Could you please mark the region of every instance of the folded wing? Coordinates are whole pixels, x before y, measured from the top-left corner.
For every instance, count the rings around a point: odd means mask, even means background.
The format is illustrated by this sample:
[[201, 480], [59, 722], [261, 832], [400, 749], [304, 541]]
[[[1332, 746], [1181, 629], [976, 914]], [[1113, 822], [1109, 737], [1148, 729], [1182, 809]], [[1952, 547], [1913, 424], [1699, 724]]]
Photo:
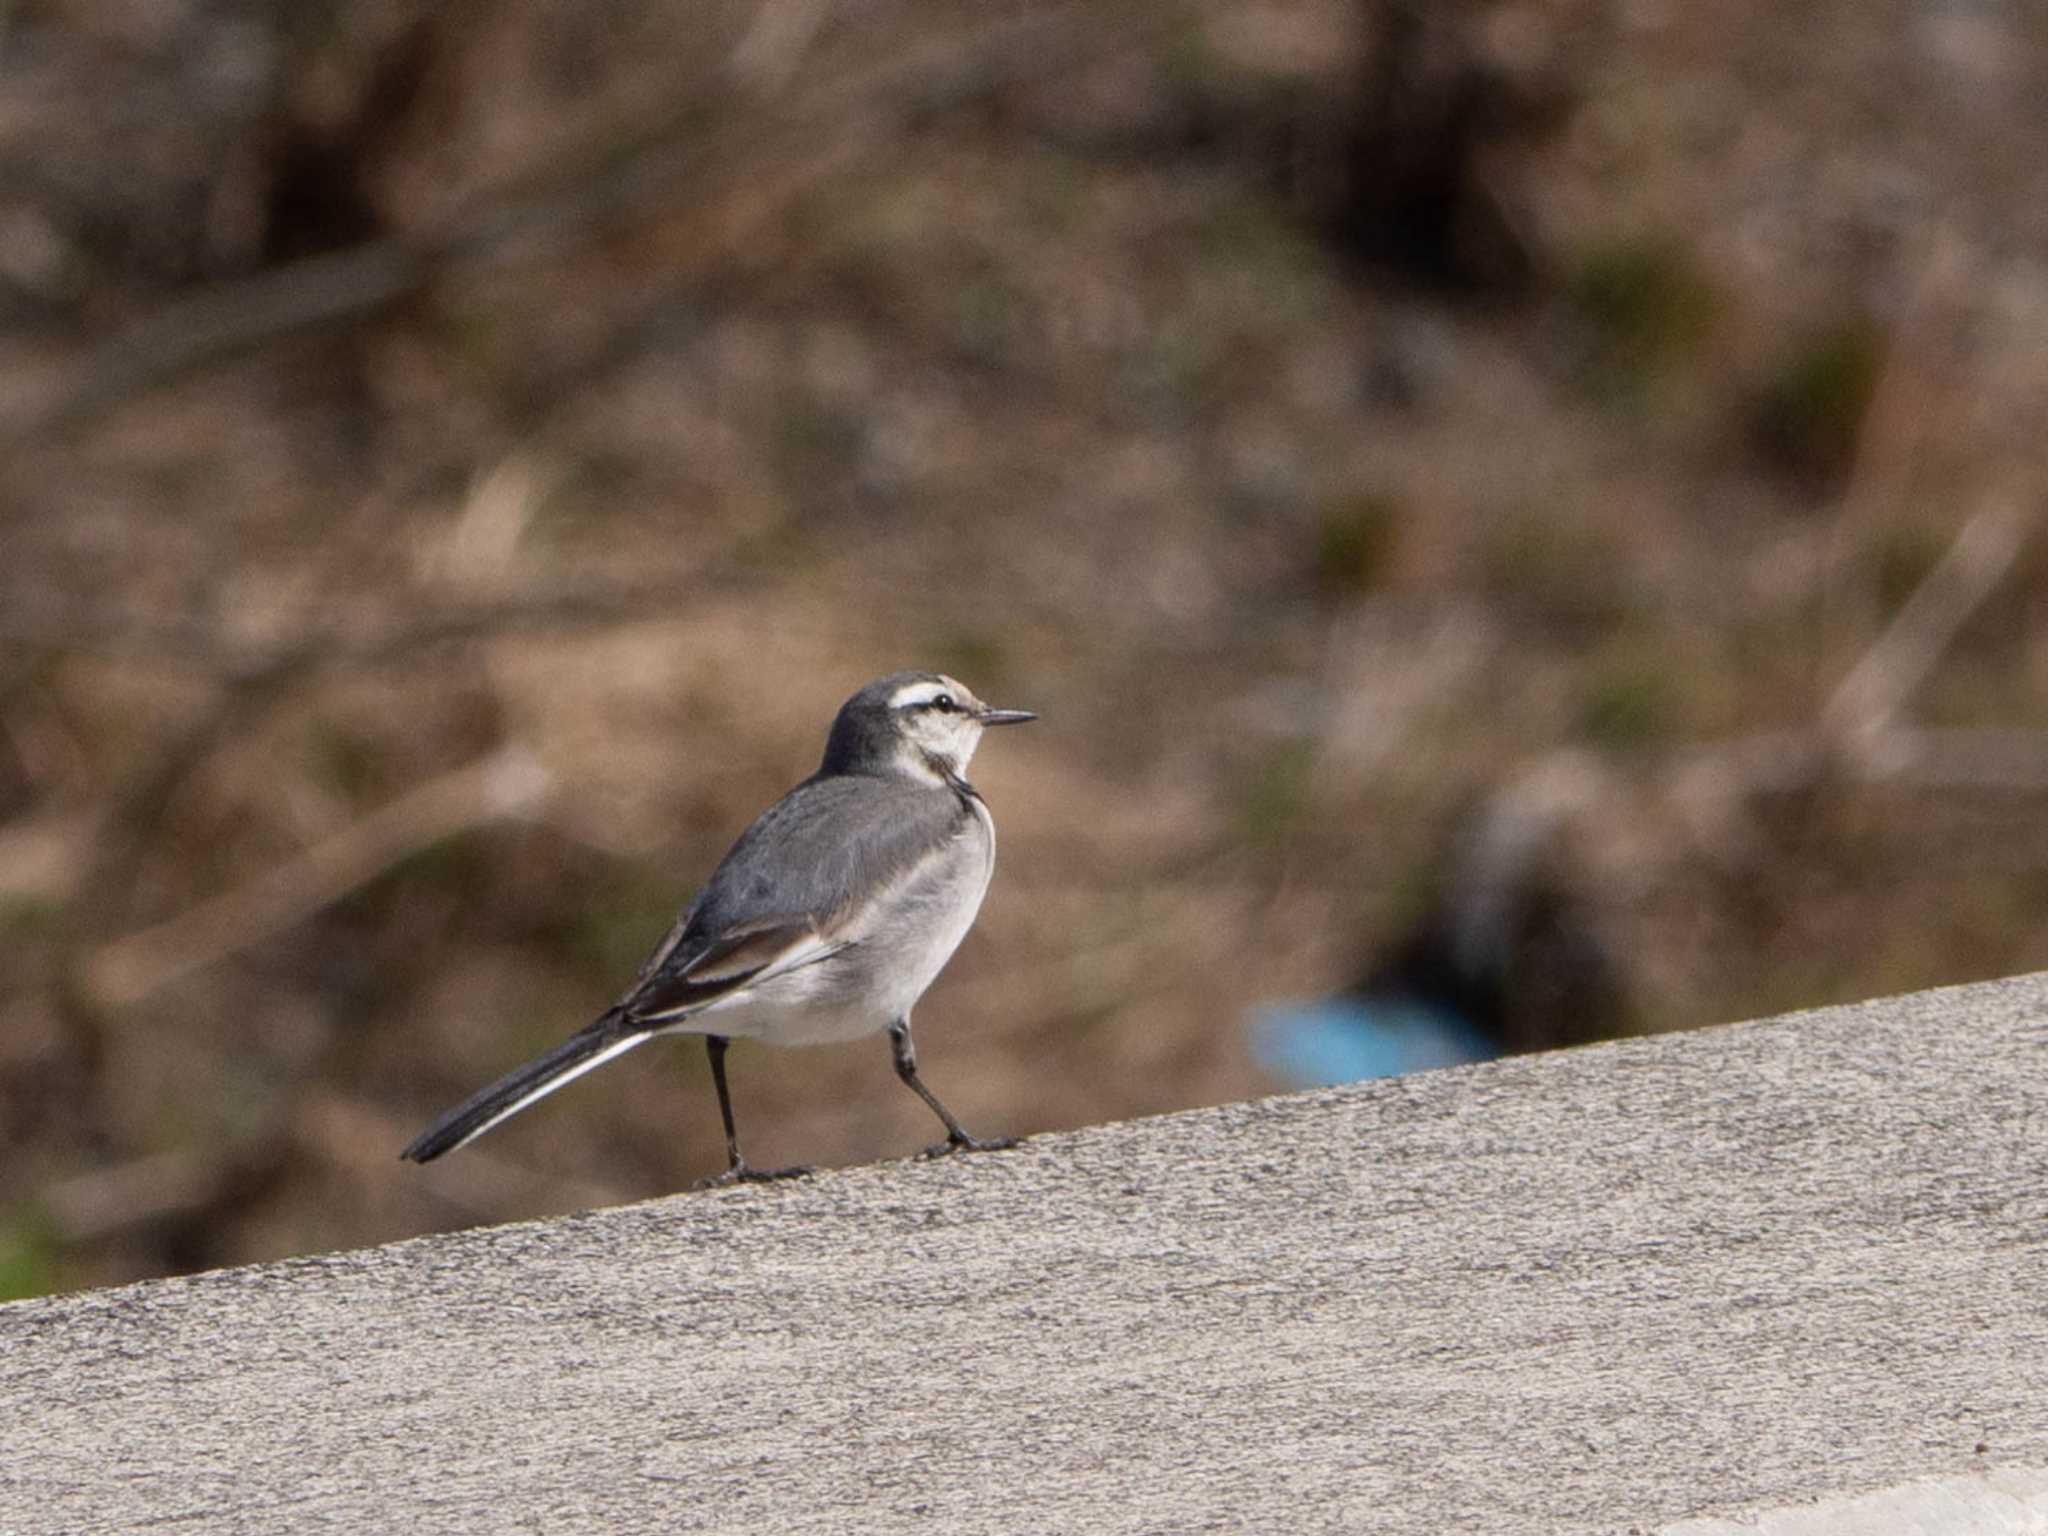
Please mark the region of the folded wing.
[[694, 947], [674, 946], [664, 963], [651, 968], [620, 1005], [630, 1018], [652, 1024], [667, 1022], [704, 1009], [742, 989], [827, 959], [845, 947], [845, 942], [822, 934], [809, 916], [792, 919], [764, 921]]
[[762, 815], [737, 842], [699, 896], [648, 961], [619, 1007], [632, 1019], [660, 1025], [702, 1010], [747, 987], [832, 958], [858, 937], [860, 895], [898, 879], [977, 823], [967, 801], [916, 785], [836, 775], [807, 781]]

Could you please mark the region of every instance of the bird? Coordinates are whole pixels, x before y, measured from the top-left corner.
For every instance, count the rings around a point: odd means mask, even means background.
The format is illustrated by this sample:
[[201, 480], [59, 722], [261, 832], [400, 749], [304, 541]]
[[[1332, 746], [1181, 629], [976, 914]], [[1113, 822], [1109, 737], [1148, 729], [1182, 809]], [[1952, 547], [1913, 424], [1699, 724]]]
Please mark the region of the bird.
[[985, 730], [1034, 720], [1032, 710], [991, 708], [955, 679], [933, 671], [902, 671], [866, 683], [837, 710], [818, 770], [769, 807], [741, 835], [615, 1004], [563, 1043], [499, 1079], [444, 1114], [402, 1151], [401, 1158], [423, 1164], [465, 1145], [559, 1087], [659, 1035], [694, 1034], [705, 1039], [726, 1142], [727, 1169], [699, 1186], [799, 1177], [813, 1168], [753, 1168], [741, 1154], [726, 1073], [726, 1051], [735, 1038], [793, 1047], [889, 1033], [895, 1074], [941, 1119], [947, 1136], [924, 1156], [1005, 1149], [1017, 1140], [971, 1136], [919, 1076], [911, 1030], [911, 1010], [947, 962], [975, 920], [993, 873], [996, 838], [990, 810], [965, 773]]

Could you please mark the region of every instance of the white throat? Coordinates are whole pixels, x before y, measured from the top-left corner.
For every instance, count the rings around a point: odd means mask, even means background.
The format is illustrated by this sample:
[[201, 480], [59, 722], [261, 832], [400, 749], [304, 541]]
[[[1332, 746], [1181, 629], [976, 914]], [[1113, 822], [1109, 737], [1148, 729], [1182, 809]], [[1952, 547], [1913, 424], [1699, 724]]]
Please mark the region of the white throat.
[[947, 787], [952, 779], [963, 774], [966, 762], [932, 752], [913, 741], [903, 740], [897, 744], [893, 762], [897, 772], [910, 779], [937, 787]]

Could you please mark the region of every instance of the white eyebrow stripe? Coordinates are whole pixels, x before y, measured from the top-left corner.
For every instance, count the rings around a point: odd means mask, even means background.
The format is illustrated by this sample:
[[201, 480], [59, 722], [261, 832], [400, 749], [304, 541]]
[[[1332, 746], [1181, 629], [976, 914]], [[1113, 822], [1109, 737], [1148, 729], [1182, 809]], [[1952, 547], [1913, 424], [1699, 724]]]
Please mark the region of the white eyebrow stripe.
[[940, 680], [914, 682], [899, 689], [891, 698], [891, 708], [902, 708], [917, 704], [929, 703], [943, 693], [956, 693], [960, 691], [958, 685]]

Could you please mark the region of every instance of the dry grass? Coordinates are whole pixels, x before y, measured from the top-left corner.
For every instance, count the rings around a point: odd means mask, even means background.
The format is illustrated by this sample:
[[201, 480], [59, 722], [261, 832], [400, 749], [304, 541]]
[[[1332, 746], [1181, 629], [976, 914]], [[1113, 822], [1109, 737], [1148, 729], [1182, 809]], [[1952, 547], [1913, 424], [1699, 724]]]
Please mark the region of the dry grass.
[[[0, 142], [21, 155], [63, 137], [78, 169], [37, 207], [57, 256], [15, 259], [4, 422], [43, 422], [0, 465], [0, 926], [0, 1286], [74, 1285], [345, 1244], [677, 1188], [720, 1156], [701, 1051], [655, 1045], [425, 1175], [394, 1160], [419, 1120], [600, 1008], [748, 817], [812, 766], [831, 709], [870, 674], [932, 664], [1045, 716], [976, 762], [1003, 831], [1003, 863], [979, 927], [919, 1013], [924, 1066], [969, 1123], [1022, 1132], [1263, 1092], [1240, 1035], [1247, 1006], [1343, 984], [1427, 906], [1459, 818], [1573, 748], [1598, 765], [1556, 844], [1627, 963], [1638, 1023], [1658, 1029], [2048, 963], [2033, 737], [1994, 784], [1918, 771], [1796, 774], [1766, 791], [1716, 745], [1820, 726], [1830, 698], [1987, 497], [2039, 506], [2048, 363], [2041, 22], [2019, 14], [1927, 23], [1907, 6], [1633, 8], [1625, 25], [1563, 3], [1440, 12], [1506, 110], [1475, 142], [1472, 196], [1528, 241], [1534, 285], [1513, 299], [1441, 291], [1330, 241], [1352, 66], [1381, 35], [1333, 0], [1260, 10], [1078, 7], [962, 32], [946, 7], [644, 4], [607, 8], [615, 31], [505, 0], [414, 27], [394, 5], [336, 11], [329, 35], [277, 33], [273, 93], [161, 98], [153, 191], [124, 200], [134, 125], [87, 123], [103, 57], [174, 82], [172, 41], [99, 36], [56, 9], [13, 23], [30, 55]], [[830, 1163], [906, 1154], [930, 1129], [873, 1044], [733, 1058], [751, 1156]], [[173, 310], [196, 285], [290, 272], [285, 255], [381, 243], [430, 256], [338, 326], [258, 336], [232, 300], [198, 316], [220, 361], [197, 372], [135, 373], [131, 321]], [[2041, 730], [2043, 555], [2030, 545], [1968, 609], [1898, 720]], [[408, 821], [427, 787], [507, 749], [531, 756], [549, 791], [514, 817], [484, 796]], [[207, 962], [107, 986], [108, 946], [199, 912]], [[275, 182], [291, 143], [348, 192], [315, 220]], [[290, 887], [336, 846], [377, 856]]]

